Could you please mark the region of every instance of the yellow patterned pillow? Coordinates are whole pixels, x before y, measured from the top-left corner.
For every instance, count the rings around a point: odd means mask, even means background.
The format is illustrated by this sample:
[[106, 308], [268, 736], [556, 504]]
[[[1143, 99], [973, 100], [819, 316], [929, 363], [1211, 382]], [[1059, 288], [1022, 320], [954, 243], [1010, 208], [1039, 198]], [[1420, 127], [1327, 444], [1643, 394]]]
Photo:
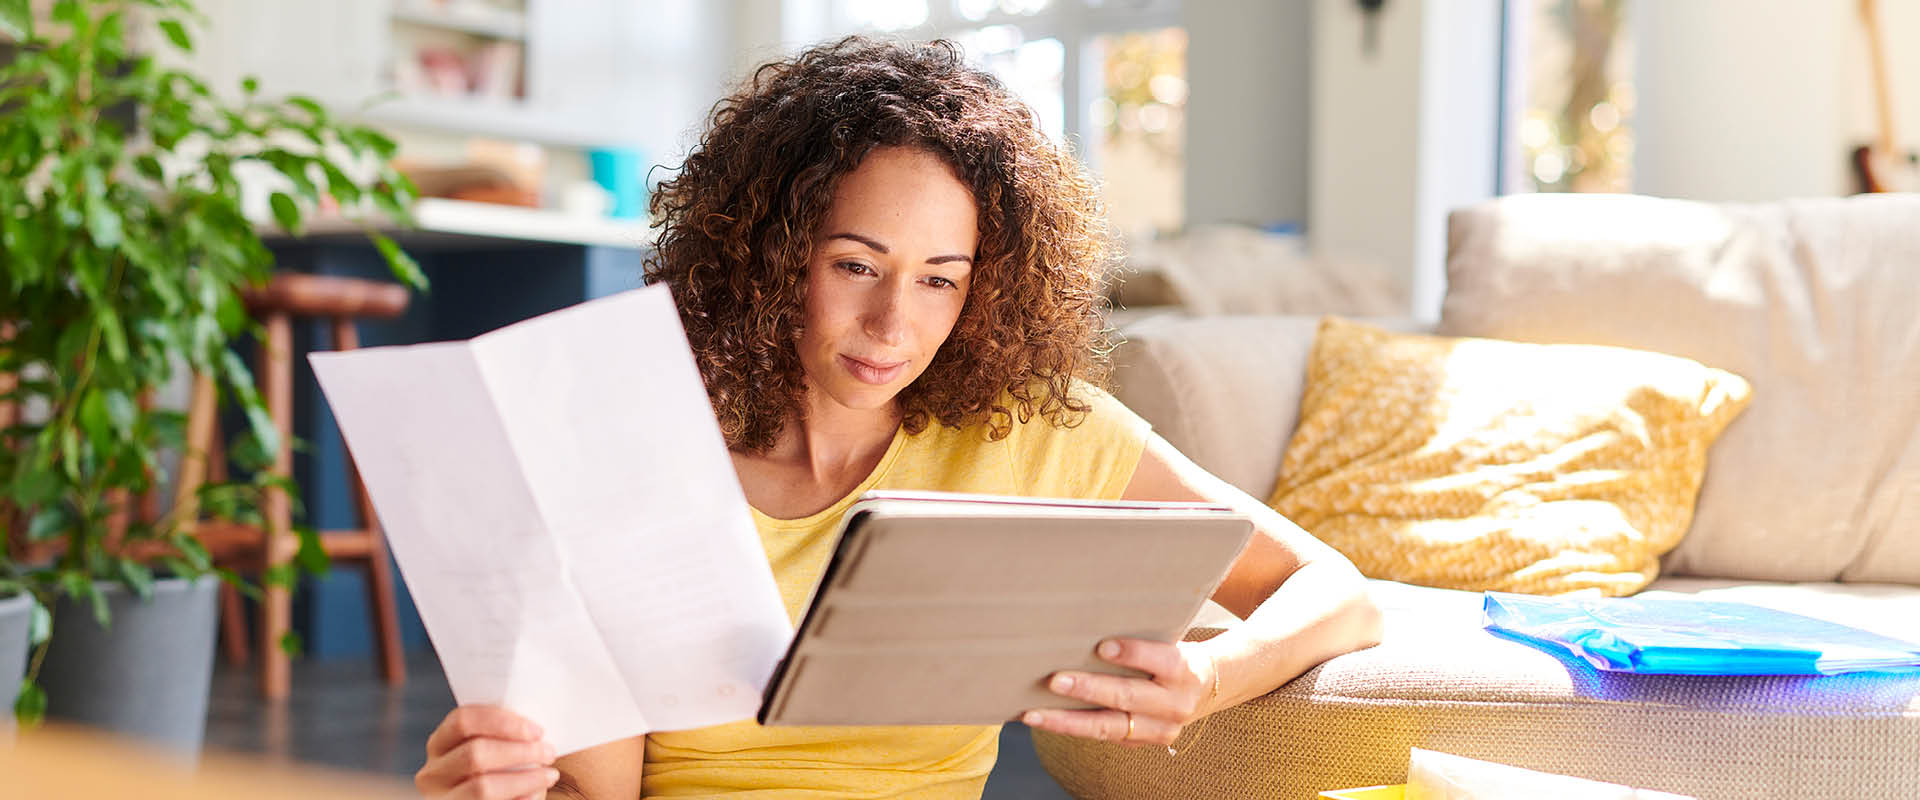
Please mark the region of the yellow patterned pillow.
[[1677, 357], [1613, 347], [1538, 344], [1398, 334], [1334, 318], [1322, 320], [1311, 359], [1299, 419], [1270, 505], [1346, 555], [1368, 576], [1444, 588], [1558, 594], [1592, 589], [1611, 596], [1632, 594], [1655, 579], [1659, 557], [1677, 545], [1690, 523], [1710, 444], [1749, 401], [1751, 387], [1739, 376]]

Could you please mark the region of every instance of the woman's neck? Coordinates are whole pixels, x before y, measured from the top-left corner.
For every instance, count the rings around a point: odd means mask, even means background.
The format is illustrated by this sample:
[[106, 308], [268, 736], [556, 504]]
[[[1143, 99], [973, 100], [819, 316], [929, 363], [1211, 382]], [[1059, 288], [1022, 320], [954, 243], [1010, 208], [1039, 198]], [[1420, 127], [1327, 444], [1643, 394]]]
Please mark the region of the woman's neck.
[[792, 420], [768, 454], [769, 458], [793, 468], [803, 468], [810, 477], [822, 484], [840, 484], [853, 472], [862, 478], [871, 471], [890, 444], [900, 424], [900, 413], [896, 403], [874, 409], [849, 409], [816, 392], [808, 392], [807, 412]]

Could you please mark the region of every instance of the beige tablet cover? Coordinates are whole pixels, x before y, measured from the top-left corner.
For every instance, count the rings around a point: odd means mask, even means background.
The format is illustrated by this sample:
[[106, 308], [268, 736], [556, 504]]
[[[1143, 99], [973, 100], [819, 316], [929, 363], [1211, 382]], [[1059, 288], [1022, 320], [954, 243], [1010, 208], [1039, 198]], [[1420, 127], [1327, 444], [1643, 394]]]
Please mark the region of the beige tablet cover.
[[1047, 500], [919, 493], [870, 494], [848, 511], [841, 541], [782, 665], [768, 688], [759, 719], [769, 725], [999, 724], [1033, 708], [1086, 708], [1047, 690], [1042, 682], [1055, 671], [1071, 669], [1138, 675], [1097, 659], [1093, 648], [1106, 637], [1123, 636], [1175, 642], [1251, 536], [1251, 520], [1222, 506]]

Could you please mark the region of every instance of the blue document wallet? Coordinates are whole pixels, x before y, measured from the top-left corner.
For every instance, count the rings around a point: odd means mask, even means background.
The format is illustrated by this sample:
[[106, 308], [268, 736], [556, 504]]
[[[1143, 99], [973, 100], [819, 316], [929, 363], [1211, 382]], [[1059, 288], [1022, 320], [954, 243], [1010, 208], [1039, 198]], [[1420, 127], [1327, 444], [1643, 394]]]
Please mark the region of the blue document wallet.
[[1652, 674], [1727, 675], [1823, 675], [1849, 672], [1920, 669], [1920, 645], [1833, 622], [1743, 603], [1666, 598], [1617, 598], [1571, 599], [1487, 592], [1484, 601], [1484, 625], [1488, 630], [1560, 655], [1577, 658], [1600, 670]]

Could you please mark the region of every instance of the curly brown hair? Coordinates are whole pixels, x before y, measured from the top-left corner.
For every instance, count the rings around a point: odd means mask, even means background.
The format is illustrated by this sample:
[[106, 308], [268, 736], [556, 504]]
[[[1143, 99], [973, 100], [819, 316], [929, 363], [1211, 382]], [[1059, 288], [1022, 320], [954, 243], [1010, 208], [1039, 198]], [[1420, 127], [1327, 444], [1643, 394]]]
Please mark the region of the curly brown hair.
[[660, 184], [649, 204], [660, 233], [645, 279], [670, 285], [727, 444], [738, 451], [765, 452], [803, 405], [802, 367], [795, 345], [803, 328], [807, 262], [839, 181], [878, 146], [914, 146], [944, 159], [977, 202], [980, 235], [969, 294], [954, 329], [923, 373], [898, 396], [907, 433], [919, 433], [933, 421], [957, 428], [985, 422], [993, 439], [1006, 437], [1014, 420], [1043, 415], [1050, 424], [1072, 426], [1089, 408], [1068, 390], [1076, 379], [1098, 384], [1106, 377], [1109, 344], [1100, 306], [1116, 248], [1094, 185], [1074, 158], [1043, 135], [1031, 111], [990, 74], [966, 65], [957, 46], [947, 41], [907, 44], [854, 36], [760, 67], [741, 88], [715, 105], [706, 131], [673, 178]]

